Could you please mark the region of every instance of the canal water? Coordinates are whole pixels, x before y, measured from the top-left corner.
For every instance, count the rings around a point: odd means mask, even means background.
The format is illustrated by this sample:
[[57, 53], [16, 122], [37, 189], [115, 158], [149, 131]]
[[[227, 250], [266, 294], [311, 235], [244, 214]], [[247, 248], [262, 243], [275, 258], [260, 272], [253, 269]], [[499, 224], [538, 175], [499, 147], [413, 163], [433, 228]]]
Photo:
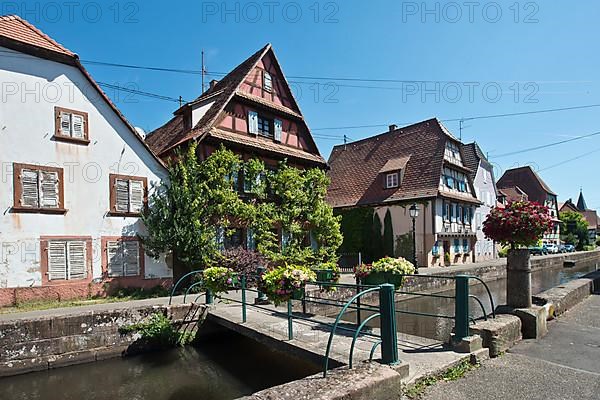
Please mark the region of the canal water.
[[230, 400], [319, 372], [320, 367], [272, 350], [252, 340], [231, 332], [210, 340], [199, 343], [197, 347], [187, 347], [121, 359], [115, 359], [4, 378], [0, 378], [0, 399], [7, 400]]
[[[444, 341], [448, 340], [454, 324], [453, 319], [439, 317], [419, 316], [403, 313], [401, 311], [441, 315], [446, 316], [454, 316], [454, 299], [411, 296], [405, 299], [399, 298], [396, 304], [397, 316], [397, 332]], [[539, 270], [532, 273], [532, 293], [536, 294], [574, 279], [580, 278], [590, 272], [595, 271], [599, 267], [597, 263], [577, 263], [577, 267]], [[491, 292], [494, 303], [497, 306], [506, 303], [506, 279], [486, 282]], [[470, 294], [474, 295], [481, 300], [487, 312], [491, 313], [491, 306], [487, 292], [482, 284], [470, 285]], [[483, 315], [480, 305], [474, 300], [470, 300], [470, 315], [475, 318]], [[344, 319], [348, 321], [356, 321], [356, 313], [348, 313]], [[454, 297], [454, 289], [435, 294], [450, 296]], [[373, 320], [371, 326], [378, 327], [379, 321]], [[363, 312], [363, 318], [370, 314]]]

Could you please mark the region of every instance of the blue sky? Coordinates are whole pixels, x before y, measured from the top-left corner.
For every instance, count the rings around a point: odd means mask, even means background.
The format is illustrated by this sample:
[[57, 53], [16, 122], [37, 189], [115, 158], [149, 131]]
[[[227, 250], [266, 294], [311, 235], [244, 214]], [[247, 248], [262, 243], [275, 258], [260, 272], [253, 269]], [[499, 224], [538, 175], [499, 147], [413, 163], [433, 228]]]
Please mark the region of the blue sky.
[[[17, 12], [86, 60], [193, 70], [200, 70], [202, 49], [206, 54], [207, 79], [218, 78], [265, 44], [271, 41], [324, 157], [328, 157], [333, 145], [341, 143], [344, 134], [355, 140], [383, 132], [389, 123], [406, 124], [433, 117], [450, 121], [445, 123], [458, 137], [460, 118], [595, 104], [600, 104], [598, 75], [600, 60], [598, 49], [600, 2], [581, 0], [575, 3], [564, 1], [435, 2], [389, 1], [232, 1], [165, 2], [141, 1], [60, 3], [28, 2], [2, 2], [2, 13]], [[538, 150], [509, 156], [503, 154], [600, 131], [599, 108], [465, 121], [462, 135], [463, 141], [477, 141], [499, 170], [530, 163], [558, 195], [560, 200], [577, 196], [582, 185], [589, 206], [600, 208], [600, 188], [596, 184], [600, 135]], [[177, 98], [193, 99], [201, 93], [200, 75], [119, 68], [85, 64], [97, 81]], [[177, 103], [106, 90], [126, 116], [136, 125], [150, 131], [169, 119]], [[365, 125], [386, 126], [354, 129], [321, 129]]]

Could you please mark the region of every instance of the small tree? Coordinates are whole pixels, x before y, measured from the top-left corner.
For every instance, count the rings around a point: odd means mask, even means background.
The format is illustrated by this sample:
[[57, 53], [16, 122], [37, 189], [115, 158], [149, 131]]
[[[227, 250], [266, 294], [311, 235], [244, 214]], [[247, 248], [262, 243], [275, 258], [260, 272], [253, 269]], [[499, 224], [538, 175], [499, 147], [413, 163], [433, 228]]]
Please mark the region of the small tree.
[[561, 234], [565, 242], [576, 246], [578, 250], [583, 250], [585, 246], [589, 244], [588, 228], [588, 224], [584, 217], [579, 213], [571, 211], [560, 212], [560, 218], [561, 222], [560, 224]]
[[525, 201], [509, 202], [505, 208], [493, 208], [483, 224], [483, 231], [488, 238], [496, 241], [504, 245], [508, 245], [513, 249], [524, 246], [530, 246], [535, 245], [543, 236], [545, 233], [553, 229], [554, 223], [548, 212], [548, 208], [537, 203]]
[[386, 212], [384, 219], [383, 242], [385, 256], [394, 257], [394, 235], [392, 221], [391, 213], [389, 209]]
[[373, 260], [378, 260], [384, 256], [384, 250], [382, 232], [382, 225], [381, 220], [377, 212], [373, 212], [372, 236], [371, 240], [373, 244]]

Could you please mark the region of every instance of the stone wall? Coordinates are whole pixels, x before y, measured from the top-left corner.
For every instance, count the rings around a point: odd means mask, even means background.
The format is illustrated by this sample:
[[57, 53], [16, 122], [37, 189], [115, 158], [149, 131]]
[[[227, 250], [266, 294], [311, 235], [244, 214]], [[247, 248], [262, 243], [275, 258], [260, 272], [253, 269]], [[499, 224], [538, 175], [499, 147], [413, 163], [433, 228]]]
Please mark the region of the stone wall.
[[142, 306], [131, 308], [120, 308], [117, 304], [103, 311], [73, 309], [66, 313], [50, 315], [49, 311], [37, 317], [0, 321], [0, 376], [10, 376], [35, 371], [95, 361], [121, 356], [139, 337], [137, 333], [120, 334], [118, 328], [136, 323], [157, 312], [164, 314], [176, 322], [196, 324], [204, 319], [206, 314], [206, 307], [202, 305]]

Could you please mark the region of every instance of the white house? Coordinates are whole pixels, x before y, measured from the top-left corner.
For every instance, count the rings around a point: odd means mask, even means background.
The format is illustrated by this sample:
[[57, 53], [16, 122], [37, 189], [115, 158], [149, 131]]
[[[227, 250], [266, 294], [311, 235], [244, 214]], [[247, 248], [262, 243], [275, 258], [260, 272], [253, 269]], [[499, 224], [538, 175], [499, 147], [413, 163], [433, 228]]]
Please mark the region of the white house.
[[475, 209], [474, 222], [477, 238], [474, 251], [474, 255], [475, 261], [483, 261], [498, 258], [498, 245], [492, 240], [487, 238], [483, 232], [483, 224], [492, 208], [496, 206], [497, 202], [497, 190], [492, 166], [477, 143], [473, 142], [462, 146], [465, 163], [470, 170], [476, 196], [482, 203]]
[[165, 259], [155, 260], [146, 255], [139, 237], [145, 233], [140, 217], [153, 184], [167, 178], [167, 173], [161, 161], [153, 155], [139, 135], [106, 96], [81, 64], [77, 56], [16, 15], [0, 17], [0, 154], [3, 189], [0, 194], [0, 305], [41, 298], [61, 299], [103, 294], [112, 288], [129, 286], [148, 287], [167, 283], [173, 274]]

